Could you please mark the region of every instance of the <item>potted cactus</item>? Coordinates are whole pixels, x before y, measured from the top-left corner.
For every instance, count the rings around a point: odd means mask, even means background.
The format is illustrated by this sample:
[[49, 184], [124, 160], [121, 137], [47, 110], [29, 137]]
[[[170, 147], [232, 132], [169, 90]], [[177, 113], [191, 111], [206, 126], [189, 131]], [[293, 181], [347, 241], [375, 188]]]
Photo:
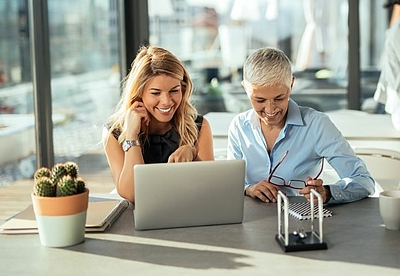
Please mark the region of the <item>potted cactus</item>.
[[77, 175], [79, 170], [76, 163], [72, 162], [58, 163], [54, 165], [52, 169], [44, 167], [38, 169], [34, 175], [34, 190], [32, 194], [32, 199], [35, 216], [37, 221], [40, 239], [42, 245], [52, 247], [61, 247], [74, 245], [83, 242], [85, 233], [86, 214], [88, 206], [89, 192], [85, 185], [85, 181]]

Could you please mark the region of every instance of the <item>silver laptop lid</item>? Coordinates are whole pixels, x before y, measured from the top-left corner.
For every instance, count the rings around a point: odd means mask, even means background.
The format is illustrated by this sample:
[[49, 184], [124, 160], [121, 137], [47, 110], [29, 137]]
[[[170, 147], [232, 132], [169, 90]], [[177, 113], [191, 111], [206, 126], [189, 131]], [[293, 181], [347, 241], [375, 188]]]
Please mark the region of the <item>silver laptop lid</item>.
[[239, 223], [243, 221], [245, 160], [219, 160], [217, 161], [204, 161], [194, 162], [149, 164], [135, 165], [134, 170], [135, 192], [135, 207], [134, 214], [135, 228], [138, 230], [181, 227], [222, 224]]

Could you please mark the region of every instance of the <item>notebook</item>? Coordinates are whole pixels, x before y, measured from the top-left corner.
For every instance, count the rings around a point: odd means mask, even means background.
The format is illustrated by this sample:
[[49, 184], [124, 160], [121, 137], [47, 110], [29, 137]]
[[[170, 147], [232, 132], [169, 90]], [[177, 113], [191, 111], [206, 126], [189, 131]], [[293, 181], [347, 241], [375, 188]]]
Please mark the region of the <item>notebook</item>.
[[[129, 206], [129, 202], [126, 200], [109, 200], [99, 199], [102, 201], [97, 201], [89, 202], [88, 206], [86, 222], [86, 232], [104, 232], [110, 227], [123, 211]], [[19, 213], [5, 222], [0, 227], [0, 234], [27, 234], [38, 233], [37, 224], [32, 204], [29, 205], [29, 206]]]
[[144, 164], [134, 166], [135, 196], [134, 221], [136, 230], [142, 230], [183, 227], [241, 223], [243, 219], [245, 160], [219, 160], [217, 161], [207, 161], [172, 163]]

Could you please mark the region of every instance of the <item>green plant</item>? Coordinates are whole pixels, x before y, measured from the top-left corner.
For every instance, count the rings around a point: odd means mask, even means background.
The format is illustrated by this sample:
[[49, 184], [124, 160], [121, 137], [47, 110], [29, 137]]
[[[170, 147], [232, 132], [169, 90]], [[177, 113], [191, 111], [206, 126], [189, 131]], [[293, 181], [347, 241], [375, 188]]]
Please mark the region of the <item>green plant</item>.
[[50, 197], [54, 197], [67, 196], [82, 193], [85, 191], [86, 186], [85, 182], [83, 178], [78, 176], [78, 172], [79, 170], [78, 165], [74, 162], [69, 161], [65, 163], [59, 163], [55, 164], [51, 170], [45, 167], [42, 167], [37, 170], [34, 175], [34, 194], [38, 196]]

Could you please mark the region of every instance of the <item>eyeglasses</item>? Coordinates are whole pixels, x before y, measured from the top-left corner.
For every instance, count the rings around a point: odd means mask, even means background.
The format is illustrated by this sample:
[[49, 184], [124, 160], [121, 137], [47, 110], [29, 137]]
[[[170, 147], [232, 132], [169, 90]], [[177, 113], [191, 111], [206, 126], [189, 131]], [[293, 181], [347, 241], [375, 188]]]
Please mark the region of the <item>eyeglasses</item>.
[[[303, 180], [290, 180], [287, 184], [286, 182], [283, 178], [274, 175], [274, 174], [276, 170], [284, 160], [288, 154], [288, 150], [281, 159], [273, 169], [268, 178], [268, 182], [277, 186], [281, 186], [288, 187], [294, 189], [301, 189], [305, 187], [310, 186]], [[323, 170], [324, 162], [324, 158], [322, 158], [321, 168], [318, 174], [315, 178], [312, 179], [316, 180], [320, 176]]]

